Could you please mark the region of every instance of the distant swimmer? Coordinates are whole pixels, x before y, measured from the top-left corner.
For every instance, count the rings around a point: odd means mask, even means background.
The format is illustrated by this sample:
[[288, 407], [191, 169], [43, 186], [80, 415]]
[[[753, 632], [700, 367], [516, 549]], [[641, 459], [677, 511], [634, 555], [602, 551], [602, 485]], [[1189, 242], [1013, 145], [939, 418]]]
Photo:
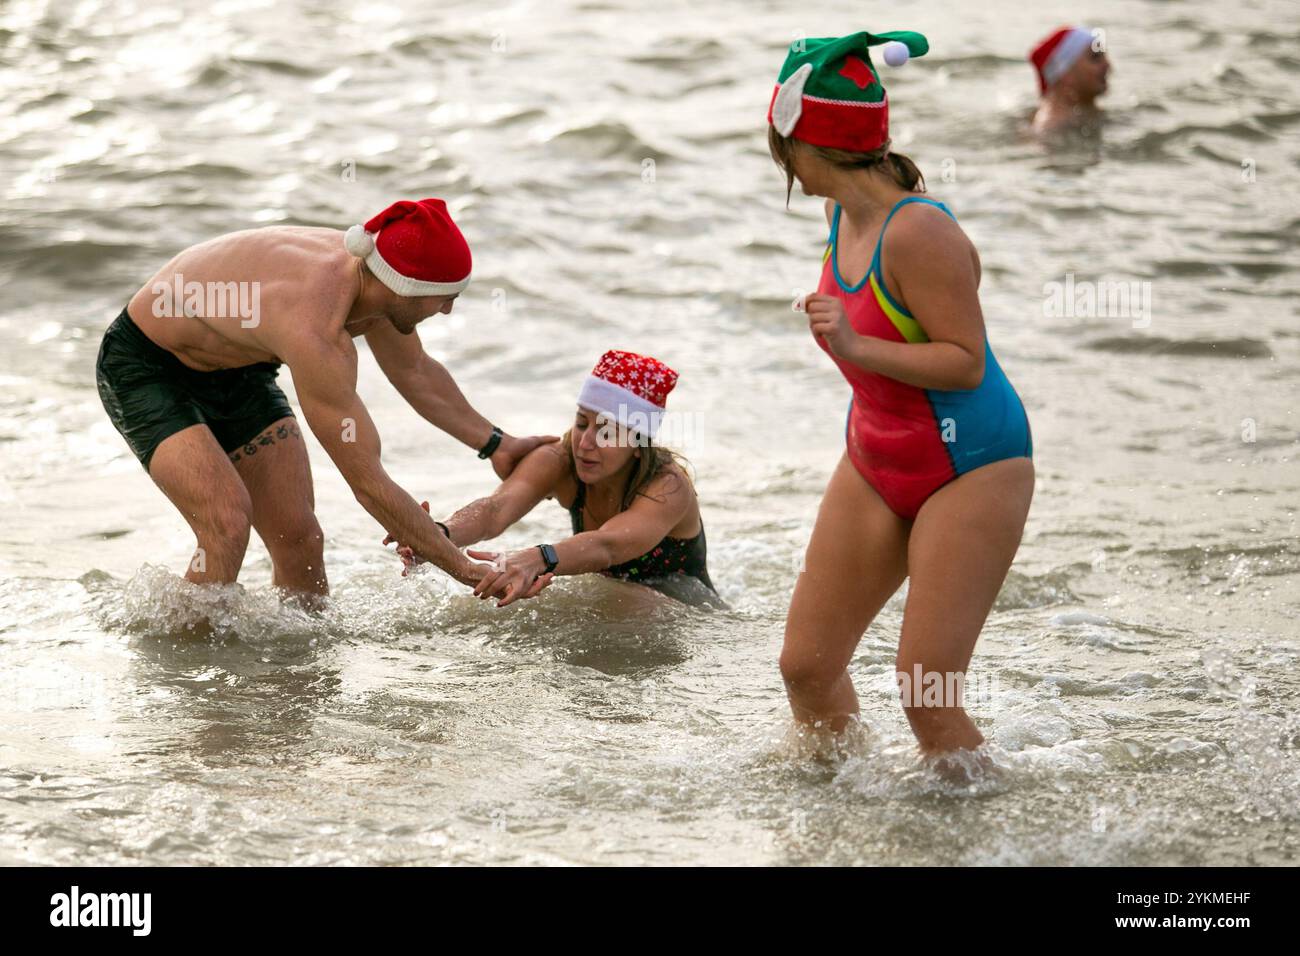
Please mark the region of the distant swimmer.
[[826, 197], [827, 238], [816, 291], [804, 305], [813, 342], [836, 366], [852, 390], [843, 433], [846, 447], [828, 483], [790, 604], [780, 665], [794, 719], [807, 728], [838, 733], [858, 720], [859, 702], [848, 670], [861, 638], [889, 599], [909, 580], [895, 660], [901, 703], [922, 751], [945, 772], [962, 770], [984, 738], [964, 708], [960, 691], [978, 638], [1018, 547], [1033, 492], [1032, 443], [1027, 412], [988, 344], [978, 292], [981, 268], [977, 251], [946, 205], [923, 195], [925, 180], [912, 160], [891, 150], [887, 95], [868, 49], [884, 44], [884, 62], [895, 66], [929, 51], [920, 33], [900, 32], [798, 40], [790, 48], [769, 107], [769, 149], [791, 188], [797, 179], [806, 194]]
[[196, 584], [236, 581], [253, 528], [271, 553], [274, 585], [305, 595], [328, 594], [321, 528], [316, 518], [308, 454], [296, 418], [275, 378], [281, 364], [288, 365], [305, 420], [362, 505], [385, 529], [462, 583], [475, 585], [486, 570], [447, 541], [427, 513], [388, 476], [380, 461], [380, 435], [357, 393], [358, 355], [353, 339], [363, 334], [381, 370], [405, 400], [427, 420], [490, 460], [499, 477], [508, 476], [520, 459], [556, 437], [517, 438], [507, 435], [473, 409], [445, 368], [424, 352], [414, 328], [428, 315], [447, 314], [470, 280], [471, 250], [441, 198], [397, 202], [362, 226], [347, 229], [273, 226], [222, 235], [180, 252], [133, 296], [104, 334], [97, 362], [97, 388], [109, 417], [147, 471], [191, 527], [198, 545], [185, 577]]
[[[454, 545], [462, 547], [497, 537], [531, 511], [542, 499], [553, 498], [569, 513], [573, 536], [504, 554], [470, 550], [469, 556], [498, 563], [474, 589], [480, 598], [499, 598], [498, 607], [536, 595], [558, 575], [600, 573], [653, 588], [688, 603], [717, 604], [717, 595], [707, 569], [707, 546], [697, 493], [677, 454], [656, 443], [668, 396], [679, 376], [656, 358], [612, 349], [603, 355], [580, 389], [574, 421], [559, 443], [535, 448], [490, 495], [472, 502], [437, 524]], [[420, 562], [404, 543], [397, 548], [407, 566]]]
[[1062, 27], [1044, 39], [1030, 52], [1029, 59], [1036, 71], [1040, 90], [1040, 101], [1032, 122], [1033, 131], [1041, 134], [1088, 126], [1097, 122], [1101, 115], [1096, 100], [1107, 91], [1110, 62], [1103, 48], [1100, 31], [1084, 27]]

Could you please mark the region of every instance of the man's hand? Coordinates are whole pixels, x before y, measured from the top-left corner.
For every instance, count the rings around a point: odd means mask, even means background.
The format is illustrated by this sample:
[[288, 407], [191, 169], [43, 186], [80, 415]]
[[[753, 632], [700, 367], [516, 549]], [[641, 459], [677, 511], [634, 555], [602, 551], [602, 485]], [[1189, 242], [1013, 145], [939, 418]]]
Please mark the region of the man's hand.
[[[387, 534], [382, 541], [383, 546], [393, 543], [397, 544], [396, 553], [402, 561], [404, 566], [402, 576], [407, 576], [410, 569], [426, 562], [424, 558], [415, 553], [411, 547], [399, 541], [391, 534]], [[421, 502], [421, 506], [426, 513], [430, 513], [428, 500]]]
[[483, 564], [465, 557], [464, 563], [447, 572], [453, 578], [463, 584], [476, 589], [485, 575], [494, 571], [491, 565]]
[[518, 599], [535, 597], [542, 590], [551, 583], [554, 577], [554, 573], [543, 573], [545, 565], [537, 548], [533, 547], [516, 552], [507, 556], [497, 552], [468, 550], [467, 554], [472, 558], [492, 561], [493, 565], [485, 567], [487, 572], [474, 587], [474, 593], [481, 599], [500, 596], [497, 606], [503, 607]]
[[837, 296], [815, 293], [807, 295], [805, 306], [810, 330], [823, 338], [832, 353], [841, 358], [849, 359], [860, 336], [852, 327], [845, 314], [843, 303]]
[[560, 441], [559, 436], [534, 436], [523, 438], [503, 435], [497, 449], [489, 458], [499, 479], [504, 480], [509, 476], [518, 462], [538, 446]]
[[[457, 568], [448, 569], [447, 573], [459, 582], [468, 586], [476, 586], [485, 574], [493, 569], [466, 558]], [[401, 576], [407, 576], [411, 568], [428, 562], [414, 551], [411, 547], [400, 542], [391, 534], [387, 534], [381, 543], [385, 546], [391, 543], [397, 544], [396, 553], [405, 565]], [[421, 502], [421, 506], [426, 513], [430, 512], [428, 500]]]

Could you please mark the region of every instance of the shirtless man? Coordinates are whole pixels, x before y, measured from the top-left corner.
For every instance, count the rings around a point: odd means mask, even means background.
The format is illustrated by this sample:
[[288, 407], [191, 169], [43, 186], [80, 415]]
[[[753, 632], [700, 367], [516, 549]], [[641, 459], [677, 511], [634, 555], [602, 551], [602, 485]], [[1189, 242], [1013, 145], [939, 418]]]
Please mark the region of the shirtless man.
[[1101, 116], [1096, 100], [1106, 92], [1110, 61], [1098, 41], [1098, 34], [1086, 27], [1068, 27], [1059, 29], [1039, 43], [1031, 52], [1029, 58], [1036, 70], [1040, 91], [1040, 103], [1033, 119], [1033, 132], [1041, 134], [1095, 124]]
[[515, 438], [502, 433], [472, 408], [444, 367], [424, 352], [414, 328], [426, 316], [449, 313], [470, 278], [470, 249], [440, 199], [398, 202], [360, 228], [271, 227], [235, 232], [181, 251], [136, 293], [105, 334], [97, 364], [98, 389], [109, 416], [153, 479], [189, 523], [198, 541], [186, 578], [198, 584], [236, 581], [252, 528], [262, 537], [274, 564], [273, 584], [299, 594], [324, 595], [328, 590], [307, 451], [290, 406], [274, 379], [280, 363], [288, 365], [304, 418], [362, 505], [385, 529], [462, 583], [475, 584], [484, 570], [457, 549], [424, 510], [388, 476], [380, 462], [380, 437], [356, 391], [358, 360], [353, 337], [364, 335], [378, 364], [403, 398], [428, 421], [488, 458], [502, 479], [533, 448], [555, 437]]

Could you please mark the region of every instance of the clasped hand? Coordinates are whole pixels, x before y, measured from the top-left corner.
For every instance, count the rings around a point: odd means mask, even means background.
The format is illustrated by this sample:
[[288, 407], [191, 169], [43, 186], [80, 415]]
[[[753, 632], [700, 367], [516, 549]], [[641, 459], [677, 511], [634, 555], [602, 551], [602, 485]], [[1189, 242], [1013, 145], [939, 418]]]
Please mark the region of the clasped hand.
[[[535, 597], [555, 579], [553, 573], [543, 573], [545, 567], [538, 548], [532, 547], [509, 554], [469, 549], [465, 552], [469, 558], [482, 562], [491, 562], [491, 567], [486, 569], [474, 587], [474, 594], [481, 599], [500, 598], [497, 607], [503, 607], [517, 600]], [[397, 554], [404, 564], [402, 575], [407, 576], [410, 569], [427, 562], [409, 546], [399, 542], [390, 534], [383, 539], [384, 546], [395, 542]], [[420, 506], [429, 513], [429, 503], [425, 500]]]

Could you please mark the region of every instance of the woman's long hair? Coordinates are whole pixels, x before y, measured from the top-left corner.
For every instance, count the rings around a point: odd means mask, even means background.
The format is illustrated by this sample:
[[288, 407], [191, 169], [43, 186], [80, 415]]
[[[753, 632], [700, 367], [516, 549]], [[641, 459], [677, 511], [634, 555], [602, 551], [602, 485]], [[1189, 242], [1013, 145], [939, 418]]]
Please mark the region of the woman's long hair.
[[[814, 153], [835, 166], [846, 169], [876, 169], [890, 176], [899, 187], [908, 191], [925, 192], [926, 188], [923, 175], [915, 163], [905, 155], [890, 151], [889, 140], [875, 150], [865, 152], [844, 150], [801, 143], [801, 147]], [[790, 199], [795, 178], [794, 167], [795, 140], [780, 134], [773, 126], [769, 125], [768, 130], [769, 150], [775, 162], [787, 176], [787, 206]]]

